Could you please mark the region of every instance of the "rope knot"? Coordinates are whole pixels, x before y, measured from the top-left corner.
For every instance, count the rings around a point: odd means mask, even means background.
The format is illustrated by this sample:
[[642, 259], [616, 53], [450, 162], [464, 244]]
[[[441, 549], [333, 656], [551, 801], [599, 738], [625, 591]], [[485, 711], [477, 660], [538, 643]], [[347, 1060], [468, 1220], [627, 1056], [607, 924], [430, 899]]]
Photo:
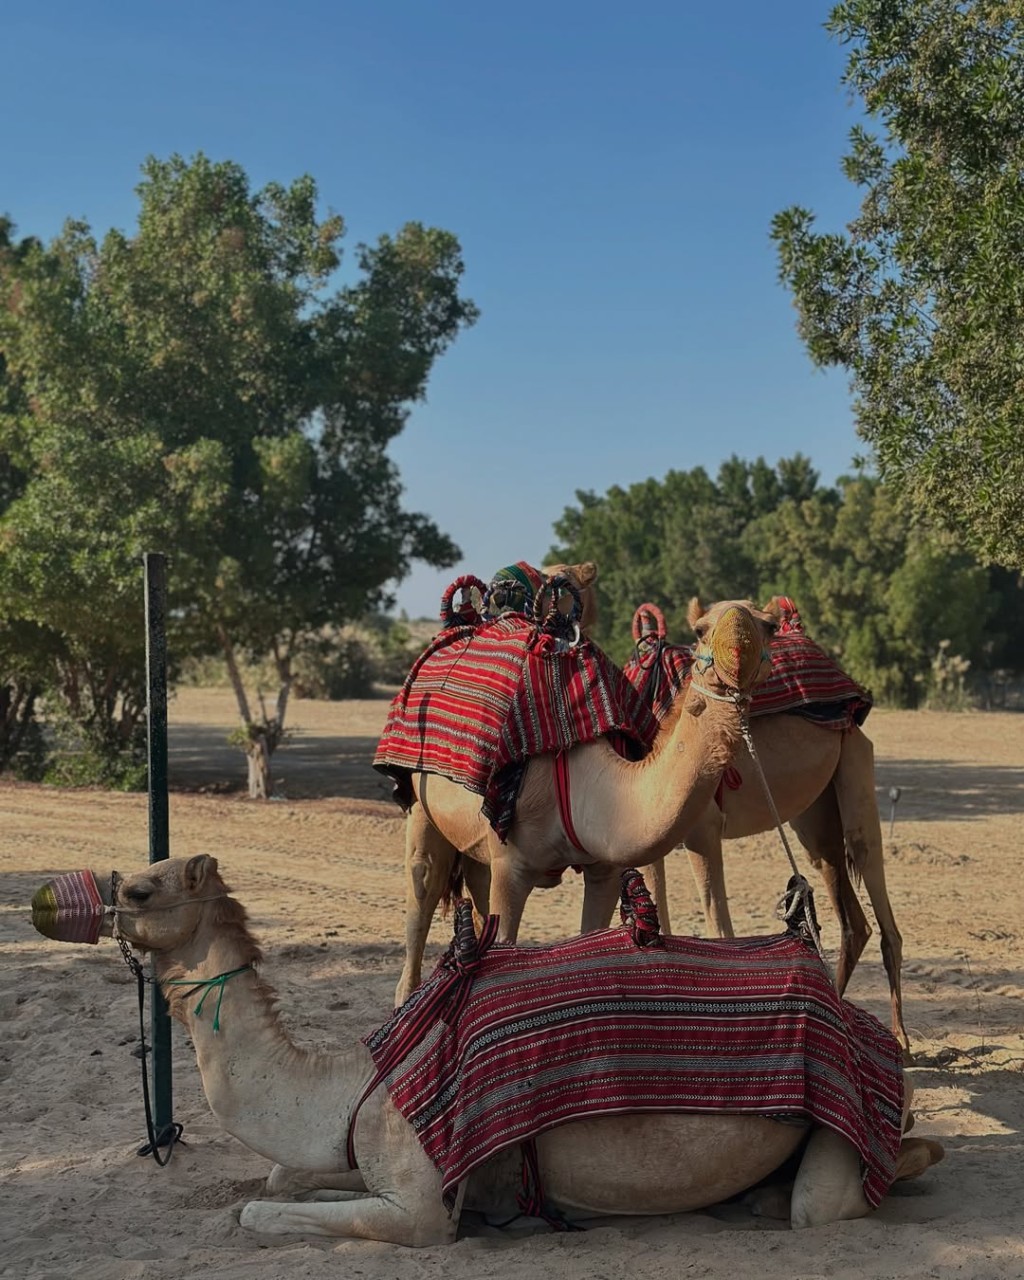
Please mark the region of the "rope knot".
[[466, 898], [459, 898], [455, 905], [454, 935], [450, 952], [451, 967], [462, 977], [470, 976], [478, 969], [481, 961], [480, 944], [474, 927], [472, 902]]
[[627, 927], [634, 945], [641, 948], [664, 946], [656, 907], [642, 876], [636, 869], [631, 868], [623, 872], [620, 905], [620, 918], [623, 925]]
[[825, 956], [820, 939], [820, 927], [816, 914], [813, 891], [805, 876], [795, 874], [790, 877], [785, 891], [776, 907], [776, 916], [786, 924], [787, 930], [815, 948], [827, 971], [831, 974], [831, 969]]

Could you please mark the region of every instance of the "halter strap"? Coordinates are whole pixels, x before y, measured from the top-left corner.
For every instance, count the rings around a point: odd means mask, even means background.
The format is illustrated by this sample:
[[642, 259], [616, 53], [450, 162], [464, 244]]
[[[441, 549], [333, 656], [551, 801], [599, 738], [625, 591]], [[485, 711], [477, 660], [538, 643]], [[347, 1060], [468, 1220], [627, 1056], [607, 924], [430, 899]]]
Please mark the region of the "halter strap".
[[194, 983], [191, 979], [173, 980], [165, 980], [164, 985], [171, 986], [187, 986], [191, 988], [185, 995], [186, 999], [196, 991], [205, 988], [202, 997], [193, 1012], [197, 1017], [201, 1016], [205, 1001], [213, 988], [219, 988], [217, 1002], [212, 1027], [214, 1034], [220, 1031], [220, 1010], [226, 983], [233, 977], [246, 972], [255, 972], [251, 963], [224, 973], [209, 979], [204, 979]]
[[152, 906], [145, 904], [140, 904], [136, 906], [111, 904], [106, 910], [115, 913], [137, 914], [175, 909], [182, 906], [218, 900], [228, 897], [225, 892], [202, 897], [192, 897], [182, 898], [166, 904]]

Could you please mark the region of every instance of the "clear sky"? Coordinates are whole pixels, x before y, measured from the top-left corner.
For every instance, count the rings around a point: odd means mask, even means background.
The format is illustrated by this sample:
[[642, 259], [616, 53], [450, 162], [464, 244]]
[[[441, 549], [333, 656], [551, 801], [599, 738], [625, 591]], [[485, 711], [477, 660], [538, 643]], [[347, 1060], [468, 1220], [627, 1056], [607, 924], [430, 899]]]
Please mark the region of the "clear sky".
[[553, 541], [552, 525], [580, 488], [598, 491], [702, 464], [713, 473], [724, 458], [807, 454], [830, 484], [858, 452], [845, 380], [813, 370], [796, 335], [790, 299], [778, 284], [768, 226], [776, 210], [801, 202], [836, 229], [856, 211], [856, 194], [838, 167], [855, 110], [840, 83], [844, 52], [822, 30], [831, 3], [816, 0], [612, 3], [600, 0], [309, 0], [155, 4], [37, 0], [5, 9], [0, 97], [0, 205], [23, 233], [50, 237], [68, 215], [87, 218], [97, 232], [134, 225], [139, 164], [147, 154], [206, 154], [242, 163], [255, 185], [312, 173], [326, 207], [346, 217], [349, 246], [418, 219], [458, 234], [467, 262], [466, 287], [483, 317], [437, 365], [427, 396], [394, 448], [410, 508], [427, 512], [464, 548], [464, 564], [439, 574], [419, 566], [398, 590], [398, 603], [413, 615], [434, 614], [439, 593], [456, 572], [490, 573], [517, 558], [541, 561]]

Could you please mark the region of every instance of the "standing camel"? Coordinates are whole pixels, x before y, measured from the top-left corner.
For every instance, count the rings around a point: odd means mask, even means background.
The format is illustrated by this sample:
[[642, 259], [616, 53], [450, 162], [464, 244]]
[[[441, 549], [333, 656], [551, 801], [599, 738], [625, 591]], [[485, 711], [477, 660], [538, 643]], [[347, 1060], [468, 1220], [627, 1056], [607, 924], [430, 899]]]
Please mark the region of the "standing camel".
[[[515, 1215], [518, 1161], [515, 1147], [500, 1151], [461, 1181], [450, 1212], [442, 1202], [442, 1177], [376, 1073], [370, 1051], [362, 1042], [342, 1052], [326, 1053], [295, 1047], [278, 1020], [273, 993], [257, 973], [261, 952], [248, 930], [245, 910], [231, 897], [212, 856], [166, 860], [118, 882], [113, 905], [117, 935], [141, 951], [149, 951], [172, 1015], [183, 1024], [195, 1049], [207, 1101], [223, 1127], [251, 1150], [277, 1163], [266, 1186], [270, 1195], [300, 1194], [310, 1199], [250, 1201], [241, 1211], [240, 1225], [257, 1231], [369, 1239], [410, 1246], [436, 1245], [454, 1240], [463, 1207], [498, 1216]], [[783, 1124], [757, 1114], [650, 1114], [602, 1115], [564, 1123], [536, 1136], [536, 1156], [549, 1205], [576, 1218], [605, 1214], [658, 1214], [700, 1208], [741, 1192], [782, 1164], [805, 1140], [808, 1124]], [[793, 1226], [813, 1226], [868, 1213], [858, 1150], [834, 1128], [812, 1125], [786, 1211]], [[939, 1143], [904, 1137], [895, 1158], [895, 1178], [914, 1177], [943, 1156]], [[902, 1129], [906, 1130], [910, 1090], [904, 1081]]]
[[620, 757], [604, 738], [581, 744], [566, 753], [571, 817], [578, 844], [569, 841], [556, 800], [556, 761], [550, 754], [533, 757], [527, 765], [507, 843], [502, 843], [480, 813], [480, 796], [438, 774], [412, 773], [413, 804], [406, 825], [407, 898], [405, 963], [395, 996], [399, 1005], [420, 982], [423, 951], [435, 907], [447, 888], [459, 853], [467, 886], [479, 913], [500, 915], [501, 941], [515, 941], [527, 897], [534, 888], [555, 885], [569, 865], [580, 867], [585, 880], [581, 932], [607, 927], [616, 904], [621, 869], [650, 864], [673, 848], [710, 804], [722, 774], [741, 743], [741, 709], [768, 668], [768, 643], [778, 621], [747, 601], [725, 601], [713, 607], [706, 616], [696, 650], [703, 675], [683, 689], [661, 726], [650, 754], [635, 763]]
[[[879, 926], [883, 959], [890, 988], [892, 1027], [909, 1058], [909, 1040], [903, 1018], [901, 986], [902, 939], [895, 922], [886, 887], [881, 830], [874, 790], [873, 747], [859, 727], [842, 734], [794, 714], [772, 714], [751, 719], [750, 731], [781, 821], [789, 821], [822, 876], [841, 929], [836, 984], [843, 992], [871, 932], [851, 881], [850, 869], [864, 881]], [[439, 776], [420, 774], [414, 780], [418, 803], [409, 814], [406, 837], [407, 902], [405, 962], [395, 995], [400, 1004], [420, 981], [422, 955], [434, 910], [448, 886], [457, 855], [462, 852], [466, 884], [481, 915], [488, 910], [488, 866], [496, 840], [479, 811], [479, 798]], [[712, 787], [703, 786], [691, 797], [675, 827], [688, 852], [711, 936], [734, 937], [724, 878], [722, 840], [774, 829], [774, 820], [750, 754], [736, 728]], [[662, 855], [642, 856], [636, 846], [650, 814], [651, 793], [616, 791], [612, 801], [606, 788], [617, 767], [596, 764], [573, 777], [574, 795], [589, 787], [577, 820], [599, 829], [600, 816], [613, 809], [617, 838], [631, 841], [623, 865], [653, 865], [653, 875], [663, 928], [669, 930]], [[534, 848], [543, 851], [545, 839], [565, 850], [565, 839], [552, 798], [550, 761], [529, 792], [529, 802], [546, 813], [547, 823], [537, 824], [523, 807], [528, 793], [524, 786], [519, 812], [530, 822]], [[697, 638], [696, 655], [705, 652], [724, 604], [704, 608], [694, 599], [687, 616]], [[613, 907], [607, 894], [584, 903], [582, 930], [606, 927]], [[724, 788], [716, 800], [721, 770], [730, 762], [743, 782], [736, 790]], [[770, 634], [778, 624], [778, 607], [761, 610], [747, 604]], [[583, 860], [575, 850], [562, 855], [549, 882], [555, 884], [566, 863], [578, 864]], [[672, 708], [663, 727], [663, 733], [679, 723]], [[512, 834], [523, 844], [527, 838], [518, 820]], [[584, 865], [584, 876], [594, 879], [600, 872]], [[580, 841], [590, 850], [590, 835]]]
[[[841, 931], [836, 976], [838, 990], [843, 993], [871, 932], [851, 880], [851, 873], [864, 882], [879, 927], [882, 956], [890, 988], [892, 1027], [909, 1059], [909, 1040], [903, 1018], [901, 988], [902, 938], [895, 921], [886, 886], [882, 835], [875, 790], [873, 745], [858, 725], [844, 732], [826, 728], [799, 714], [777, 713], [751, 718], [751, 735], [781, 821], [789, 823], [823, 879]], [[722, 841], [774, 830], [775, 820], [747, 745], [741, 742], [731, 763], [741, 785], [722, 789], [687, 828], [681, 842], [688, 853], [710, 937], [735, 937], [724, 877]], [[705, 616], [697, 600], [690, 604], [688, 620], [699, 640]], [[664, 864], [653, 869], [658, 898], [664, 893]], [[778, 620], [779, 605], [773, 600], [764, 609]]]

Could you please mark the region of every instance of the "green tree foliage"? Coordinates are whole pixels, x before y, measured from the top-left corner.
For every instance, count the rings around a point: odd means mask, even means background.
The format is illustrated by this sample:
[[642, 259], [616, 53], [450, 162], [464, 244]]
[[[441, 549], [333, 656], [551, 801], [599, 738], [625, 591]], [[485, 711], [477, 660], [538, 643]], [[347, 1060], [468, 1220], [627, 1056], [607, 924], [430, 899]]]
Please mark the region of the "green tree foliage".
[[220, 649], [237, 677], [237, 652], [274, 653], [280, 680], [274, 712], [253, 716], [241, 680], [235, 680], [253, 791], [267, 793], [270, 754], [283, 732], [293, 651], [311, 631], [350, 620], [386, 601], [385, 584], [404, 575], [415, 558], [443, 568], [459, 551], [428, 517], [402, 509], [400, 478], [386, 450], [425, 391], [432, 364], [477, 313], [458, 291], [464, 264], [453, 235], [414, 223], [357, 250], [350, 283], [331, 288], [344, 229], [339, 216], [317, 217], [317, 190], [311, 177], [253, 192], [241, 167], [197, 157], [145, 163], [135, 234], [112, 231], [98, 243], [83, 223], [69, 222], [51, 245], [0, 246], [0, 487], [7, 466], [18, 485], [0, 513], [0, 595], [6, 612], [59, 635], [66, 651], [55, 685], [78, 720], [94, 715], [108, 741], [132, 739], [142, 708], [141, 552], [161, 548], [170, 554], [174, 657]]
[[560, 543], [550, 551], [548, 560], [571, 563], [592, 558], [599, 566], [599, 639], [622, 662], [631, 648], [631, 623], [635, 607], [648, 598], [664, 610], [672, 636], [684, 636], [687, 603], [696, 594], [706, 600], [755, 595], [760, 584], [757, 563], [739, 536], [752, 520], [774, 509], [783, 500], [799, 501], [814, 492], [818, 477], [807, 459], [799, 455], [772, 468], [762, 458], [751, 464], [734, 456], [722, 465], [715, 481], [701, 468], [669, 472], [663, 481], [651, 479], [624, 489], [616, 485], [602, 498], [591, 492], [576, 492], [577, 508], [567, 508], [554, 528]]
[[799, 456], [770, 468], [761, 458], [753, 464], [730, 458], [713, 482], [701, 468], [609, 492], [602, 499], [591, 493], [577, 494], [578, 506], [566, 510], [555, 531], [563, 541], [549, 555], [558, 560], [594, 559], [599, 564], [599, 621], [596, 637], [621, 662], [632, 650], [631, 621], [636, 606], [649, 599], [665, 611], [670, 638], [684, 643], [688, 637], [684, 614], [689, 599], [751, 598], [762, 604], [775, 594], [793, 596], [809, 633], [883, 701], [911, 707], [927, 694], [939, 646], [980, 668], [1003, 660], [1024, 642], [1024, 589], [1004, 571], [986, 569], [946, 535], [915, 520], [891, 488], [868, 476], [842, 479], [836, 487], [820, 487], [806, 459]]
[[995, 602], [988, 571], [959, 549], [949, 537], [914, 524], [893, 491], [872, 478], [842, 479], [836, 489], [821, 489], [804, 501], [784, 503], [745, 532], [744, 541], [757, 544], [760, 576], [759, 598], [784, 593], [796, 599], [807, 631], [881, 700], [900, 706], [914, 706], [926, 692], [931, 664], [941, 642], [947, 642], [952, 653], [980, 663]]
[[807, 208], [791, 207], [773, 220], [782, 281], [791, 289], [799, 315], [799, 330], [815, 363], [846, 368], [855, 394], [858, 430], [873, 448], [881, 476], [907, 492], [918, 508], [950, 526], [981, 556], [1019, 571], [1024, 568], [1024, 341], [1024, 91], [1024, 10], [1018, 0], [848, 0], [833, 7], [826, 27], [850, 48], [844, 81], [860, 98], [877, 131], [855, 125], [843, 170], [863, 194], [859, 214], [844, 233], [819, 233]]

